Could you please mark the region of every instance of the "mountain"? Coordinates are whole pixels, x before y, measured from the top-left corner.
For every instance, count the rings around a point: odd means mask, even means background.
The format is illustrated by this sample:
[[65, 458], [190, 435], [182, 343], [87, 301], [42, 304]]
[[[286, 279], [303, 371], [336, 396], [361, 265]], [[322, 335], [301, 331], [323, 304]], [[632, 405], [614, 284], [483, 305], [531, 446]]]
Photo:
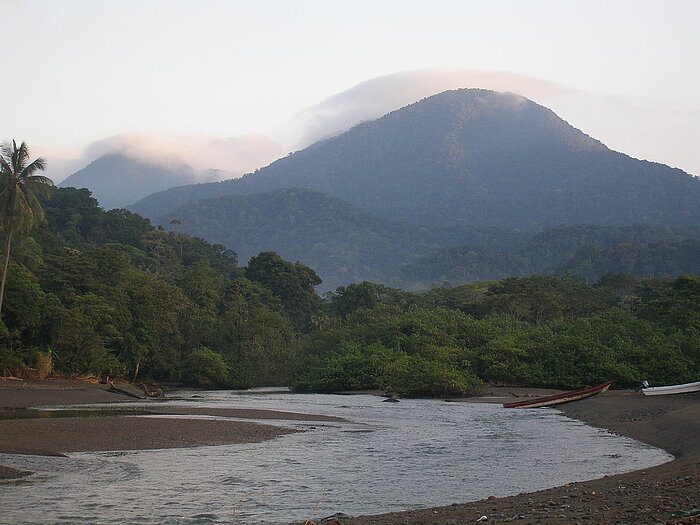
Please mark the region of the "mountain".
[[190, 167], [184, 164], [174, 164], [170, 167], [134, 159], [121, 154], [108, 154], [98, 158], [60, 183], [61, 187], [89, 188], [103, 209], [122, 208], [137, 201], [150, 194], [176, 186], [180, 186], [194, 183], [198, 180], [195, 171]]
[[[386, 219], [366, 212], [332, 196], [306, 189], [292, 188], [247, 196], [231, 195], [198, 201], [184, 205], [159, 218], [159, 222], [191, 235], [204, 238], [213, 243], [223, 244], [236, 252], [244, 265], [249, 258], [263, 251], [277, 251], [284, 259], [301, 262], [315, 269], [324, 280], [323, 289], [334, 289], [338, 286], [366, 280], [384, 283], [399, 265], [414, 260], [458, 242], [488, 243], [496, 247], [512, 247], [523, 240], [523, 235], [517, 231], [494, 227], [475, 227], [467, 225], [436, 226], [426, 227]], [[179, 224], [171, 225], [172, 220], [177, 220]]]
[[663, 225], [700, 224], [700, 180], [682, 171], [660, 164], [638, 160], [614, 151], [565, 122], [548, 109], [518, 95], [475, 89], [462, 89], [438, 94], [369, 122], [363, 123], [336, 137], [314, 144], [239, 179], [210, 184], [176, 188], [149, 196], [132, 207], [134, 211], [153, 218], [163, 216], [178, 205], [205, 198], [229, 194], [243, 195], [293, 187], [305, 188], [330, 194], [372, 214], [422, 224], [447, 224], [459, 221], [472, 224], [538, 229], [564, 224], [625, 225], [639, 223]]

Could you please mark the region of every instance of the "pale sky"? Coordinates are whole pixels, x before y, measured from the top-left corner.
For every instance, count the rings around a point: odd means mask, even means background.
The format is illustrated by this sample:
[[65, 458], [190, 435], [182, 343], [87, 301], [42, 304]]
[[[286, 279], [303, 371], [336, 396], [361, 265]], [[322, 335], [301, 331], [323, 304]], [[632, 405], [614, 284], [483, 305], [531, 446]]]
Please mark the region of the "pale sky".
[[[508, 73], [540, 79], [640, 110], [628, 123], [619, 111], [608, 119], [602, 113], [591, 129], [575, 121], [576, 110], [563, 117], [612, 146], [638, 149], [624, 152], [663, 162], [700, 174], [700, 76], [700, 0], [641, 1], [487, 0], [365, 0], [255, 0], [0, 0], [0, 42], [3, 52], [0, 98], [4, 103], [0, 124], [0, 140], [18, 139], [41, 148], [68, 148], [79, 151], [91, 142], [126, 133], [137, 133], [239, 137], [255, 131], [282, 143], [283, 149], [291, 149], [295, 140], [283, 131], [295, 115], [367, 80], [394, 73], [440, 67]], [[624, 138], [644, 120], [644, 135], [638, 143]]]

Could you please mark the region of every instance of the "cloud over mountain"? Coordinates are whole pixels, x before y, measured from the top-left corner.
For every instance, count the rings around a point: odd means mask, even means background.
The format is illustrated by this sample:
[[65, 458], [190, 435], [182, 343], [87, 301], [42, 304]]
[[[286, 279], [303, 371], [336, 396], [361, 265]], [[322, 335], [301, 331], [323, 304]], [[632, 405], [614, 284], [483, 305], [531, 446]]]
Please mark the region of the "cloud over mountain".
[[253, 194], [285, 188], [305, 188], [332, 195], [370, 213], [418, 224], [462, 223], [538, 229], [563, 224], [589, 224], [622, 225], [640, 223], [667, 225], [697, 225], [700, 194], [700, 180], [667, 166], [638, 160], [614, 151], [557, 116], [553, 111], [519, 95], [479, 89], [462, 89], [443, 92], [392, 112], [379, 119], [360, 124], [345, 132], [278, 160], [259, 171], [235, 180], [175, 188], [149, 196], [132, 207], [137, 212], [154, 219], [187, 202], [230, 194]]
[[124, 156], [134, 160], [158, 165], [167, 168], [184, 165], [190, 166], [201, 181], [219, 180], [237, 177], [266, 165], [285, 154], [283, 149], [264, 135], [252, 133], [236, 137], [199, 137], [195, 136], [128, 133], [110, 137], [90, 143], [77, 157], [74, 152], [62, 152], [37, 148], [39, 154], [44, 154], [50, 163], [46, 174], [57, 183], [102, 156], [115, 154]]
[[296, 150], [319, 140], [338, 135], [358, 123], [378, 118], [389, 112], [445, 90], [461, 88], [482, 88], [522, 95], [549, 108], [590, 135], [595, 136], [612, 148], [636, 157], [666, 163], [700, 176], [700, 149], [696, 147], [700, 137], [700, 112], [697, 108], [681, 107], [673, 111], [660, 107], [652, 101], [631, 103], [616, 97], [584, 91], [546, 80], [512, 73], [479, 71], [459, 68], [431, 68], [423, 70], [395, 73], [368, 80], [333, 96], [299, 113], [288, 122], [282, 133], [285, 142], [292, 144]]
[[273, 140], [264, 135], [252, 133], [234, 137], [217, 137], [132, 133], [118, 135], [91, 143], [80, 153], [35, 147], [35, 153], [46, 156], [49, 161], [48, 175], [58, 182], [105, 154], [118, 153], [138, 160], [161, 164], [186, 163], [202, 174], [201, 180], [222, 179], [237, 177], [266, 165], [293, 149], [300, 149], [320, 140], [342, 133], [358, 123], [376, 119], [392, 111], [442, 91], [466, 87], [474, 87], [519, 94], [547, 107], [588, 134], [597, 137], [612, 148], [635, 157], [656, 161], [679, 167], [700, 176], [700, 148], [695, 147], [700, 140], [700, 108], [687, 106], [680, 102], [678, 108], [663, 107], [653, 101], [629, 102], [616, 97], [588, 92], [546, 80], [513, 73], [480, 71], [458, 68], [431, 68], [422, 70], [396, 73], [371, 79], [330, 97], [296, 115], [282, 126]]

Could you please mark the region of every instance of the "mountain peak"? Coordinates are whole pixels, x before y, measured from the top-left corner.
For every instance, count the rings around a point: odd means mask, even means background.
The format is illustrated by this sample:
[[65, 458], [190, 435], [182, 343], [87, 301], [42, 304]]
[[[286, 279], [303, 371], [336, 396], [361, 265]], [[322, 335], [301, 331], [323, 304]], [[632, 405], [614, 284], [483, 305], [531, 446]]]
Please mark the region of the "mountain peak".
[[109, 153], [99, 157], [84, 168], [76, 172], [60, 183], [60, 187], [88, 188], [104, 209], [118, 208], [127, 206], [148, 195], [175, 186], [180, 186], [198, 182], [194, 169], [182, 162], [172, 162], [163, 164], [138, 160], [121, 153]]
[[463, 130], [469, 133], [467, 139], [482, 138], [491, 132], [494, 138], [500, 134], [500, 144], [508, 141], [512, 143], [539, 138], [549, 141], [555, 140], [571, 148], [586, 151], [600, 151], [608, 149], [601, 142], [592, 138], [562, 119], [549, 109], [534, 102], [519, 94], [472, 88], [464, 88], [442, 92], [391, 113], [417, 111], [419, 116], [425, 118], [442, 118], [452, 123], [454, 131]]

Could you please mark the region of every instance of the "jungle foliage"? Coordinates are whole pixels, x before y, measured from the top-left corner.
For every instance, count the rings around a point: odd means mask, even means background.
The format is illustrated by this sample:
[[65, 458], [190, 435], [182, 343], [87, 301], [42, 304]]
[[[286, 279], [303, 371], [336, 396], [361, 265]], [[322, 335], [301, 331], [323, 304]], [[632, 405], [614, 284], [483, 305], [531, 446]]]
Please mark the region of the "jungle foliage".
[[[281, 298], [258, 281], [267, 279], [264, 268], [247, 278], [237, 264], [235, 252], [183, 234], [156, 229], [146, 219], [125, 210], [102, 211], [86, 189], [58, 188], [43, 203], [47, 222], [22, 239], [15, 251], [6, 292], [6, 305], [1, 324], [0, 368], [7, 370], [35, 364], [39, 355], [49, 355], [57, 372], [120, 376], [132, 379], [182, 380], [200, 386], [248, 386], [256, 384], [287, 384], [295, 370], [297, 332], [292, 322], [311, 315], [303, 312], [303, 300], [295, 301], [296, 287]], [[297, 272], [314, 272], [297, 263]], [[285, 301], [294, 305], [294, 310], [285, 307]]]
[[566, 276], [535, 276], [433, 290], [423, 293], [409, 293], [370, 283], [351, 285], [329, 295], [329, 312], [333, 315], [323, 328], [306, 336], [302, 341], [303, 365], [294, 385], [301, 390], [321, 391], [385, 388], [416, 395], [457, 395], [480, 387], [483, 383], [533, 385], [546, 387], [573, 388], [614, 380], [617, 386], [634, 386], [645, 378], [655, 385], [697, 380], [700, 369], [700, 276], [681, 276], [675, 279], [639, 281], [630, 275], [608, 275], [595, 286], [588, 285], [580, 278]]
[[485, 383], [533, 385], [568, 388], [614, 380], [617, 386], [633, 386], [643, 379], [659, 384], [696, 380], [700, 369], [700, 277], [690, 274], [668, 279], [642, 279], [630, 274], [607, 274], [594, 285], [571, 275], [541, 275], [508, 278], [416, 293], [368, 282], [348, 285], [320, 297], [315, 289], [321, 282], [314, 270], [298, 262], [287, 262], [274, 252], [259, 253], [242, 269], [233, 251], [178, 232], [154, 228], [149, 221], [126, 210], [102, 211], [86, 189], [60, 188], [41, 202], [47, 221], [14, 241], [0, 332], [0, 370], [9, 372], [26, 366], [47, 370], [48, 362], [59, 372], [180, 382], [205, 387], [236, 387], [292, 384], [301, 391], [329, 391], [384, 388], [412, 395], [455, 395], [475, 390]]

